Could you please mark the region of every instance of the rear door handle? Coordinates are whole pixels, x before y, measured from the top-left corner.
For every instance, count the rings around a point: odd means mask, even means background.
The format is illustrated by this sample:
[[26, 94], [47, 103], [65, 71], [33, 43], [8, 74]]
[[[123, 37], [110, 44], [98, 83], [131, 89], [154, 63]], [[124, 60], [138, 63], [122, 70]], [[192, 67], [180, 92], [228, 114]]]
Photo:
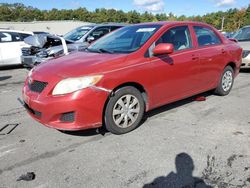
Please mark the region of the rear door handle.
[[225, 49], [220, 50], [222, 51], [222, 54], [225, 54], [226, 53]]

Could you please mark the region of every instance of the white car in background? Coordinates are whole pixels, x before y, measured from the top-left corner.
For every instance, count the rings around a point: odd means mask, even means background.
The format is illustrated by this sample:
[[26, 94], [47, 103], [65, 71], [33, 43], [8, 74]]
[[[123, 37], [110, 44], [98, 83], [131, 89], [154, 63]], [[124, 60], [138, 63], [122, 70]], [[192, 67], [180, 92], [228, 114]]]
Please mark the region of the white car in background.
[[250, 25], [249, 25], [247, 26], [246, 26], [237, 31], [233, 38], [237, 40], [240, 46], [243, 48], [242, 59], [241, 69], [250, 69]]
[[0, 29], [0, 66], [11, 65], [16, 65], [21, 64], [21, 48], [25, 47], [29, 47], [29, 45], [25, 43], [24, 42], [24, 38], [33, 35], [33, 32], [31, 32], [12, 30]]

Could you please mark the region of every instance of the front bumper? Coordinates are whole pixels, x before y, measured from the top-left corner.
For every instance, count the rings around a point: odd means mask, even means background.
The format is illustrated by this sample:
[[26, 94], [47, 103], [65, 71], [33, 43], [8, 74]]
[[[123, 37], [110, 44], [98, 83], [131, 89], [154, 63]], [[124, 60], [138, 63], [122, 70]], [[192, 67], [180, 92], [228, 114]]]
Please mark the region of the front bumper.
[[102, 117], [104, 105], [107, 98], [109, 94], [107, 91], [100, 90], [96, 88], [87, 88], [73, 93], [60, 96], [40, 96], [36, 93], [29, 90], [28, 86], [24, 86], [23, 91], [23, 97], [24, 105], [31, 117], [48, 127], [49, 127], [61, 130], [80, 130], [99, 127], [102, 126]]
[[52, 57], [48, 58], [42, 58], [35, 56], [29, 55], [31, 56], [21, 56], [21, 61], [23, 66], [25, 67], [32, 68], [37, 65], [44, 62], [49, 60], [53, 58]]

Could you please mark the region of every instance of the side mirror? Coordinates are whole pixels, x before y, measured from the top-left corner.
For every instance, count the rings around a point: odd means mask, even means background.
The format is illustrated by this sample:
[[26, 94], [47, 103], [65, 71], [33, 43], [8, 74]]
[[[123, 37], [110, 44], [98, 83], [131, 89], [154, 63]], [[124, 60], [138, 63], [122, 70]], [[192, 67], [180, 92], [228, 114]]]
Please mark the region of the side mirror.
[[88, 36], [87, 38], [87, 42], [91, 43], [92, 42], [96, 39], [92, 36]]
[[156, 55], [170, 54], [174, 52], [174, 48], [173, 44], [169, 43], [161, 43], [157, 45], [153, 50], [153, 54]]

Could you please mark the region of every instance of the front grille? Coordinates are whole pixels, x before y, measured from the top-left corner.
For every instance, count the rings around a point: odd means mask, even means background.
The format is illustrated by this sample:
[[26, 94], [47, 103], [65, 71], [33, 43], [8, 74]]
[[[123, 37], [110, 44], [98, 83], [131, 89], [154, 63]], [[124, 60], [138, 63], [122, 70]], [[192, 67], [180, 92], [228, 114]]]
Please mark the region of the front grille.
[[40, 49], [42, 48], [32, 46], [30, 47], [24, 47], [21, 49], [23, 57], [24, 56], [26, 56], [35, 55], [42, 50]]
[[42, 113], [31, 108], [25, 103], [24, 102], [24, 107], [31, 113], [34, 115], [39, 118], [41, 117]]
[[26, 64], [31, 65], [32, 65], [33, 61], [34, 60], [30, 57], [24, 57], [23, 60], [24, 61], [23, 64], [28, 65]]
[[31, 55], [31, 48], [27, 47], [25, 47], [20, 50], [22, 50], [22, 54], [23, 56], [27, 56]]
[[48, 83], [47, 82], [43, 82], [34, 80], [32, 83], [28, 83], [29, 89], [34, 92], [41, 93], [47, 85]]
[[243, 50], [242, 57], [243, 58], [247, 57], [250, 53], [250, 51], [248, 50]]
[[63, 113], [60, 118], [60, 121], [65, 122], [73, 122], [75, 119], [75, 112], [70, 112], [66, 113]]

